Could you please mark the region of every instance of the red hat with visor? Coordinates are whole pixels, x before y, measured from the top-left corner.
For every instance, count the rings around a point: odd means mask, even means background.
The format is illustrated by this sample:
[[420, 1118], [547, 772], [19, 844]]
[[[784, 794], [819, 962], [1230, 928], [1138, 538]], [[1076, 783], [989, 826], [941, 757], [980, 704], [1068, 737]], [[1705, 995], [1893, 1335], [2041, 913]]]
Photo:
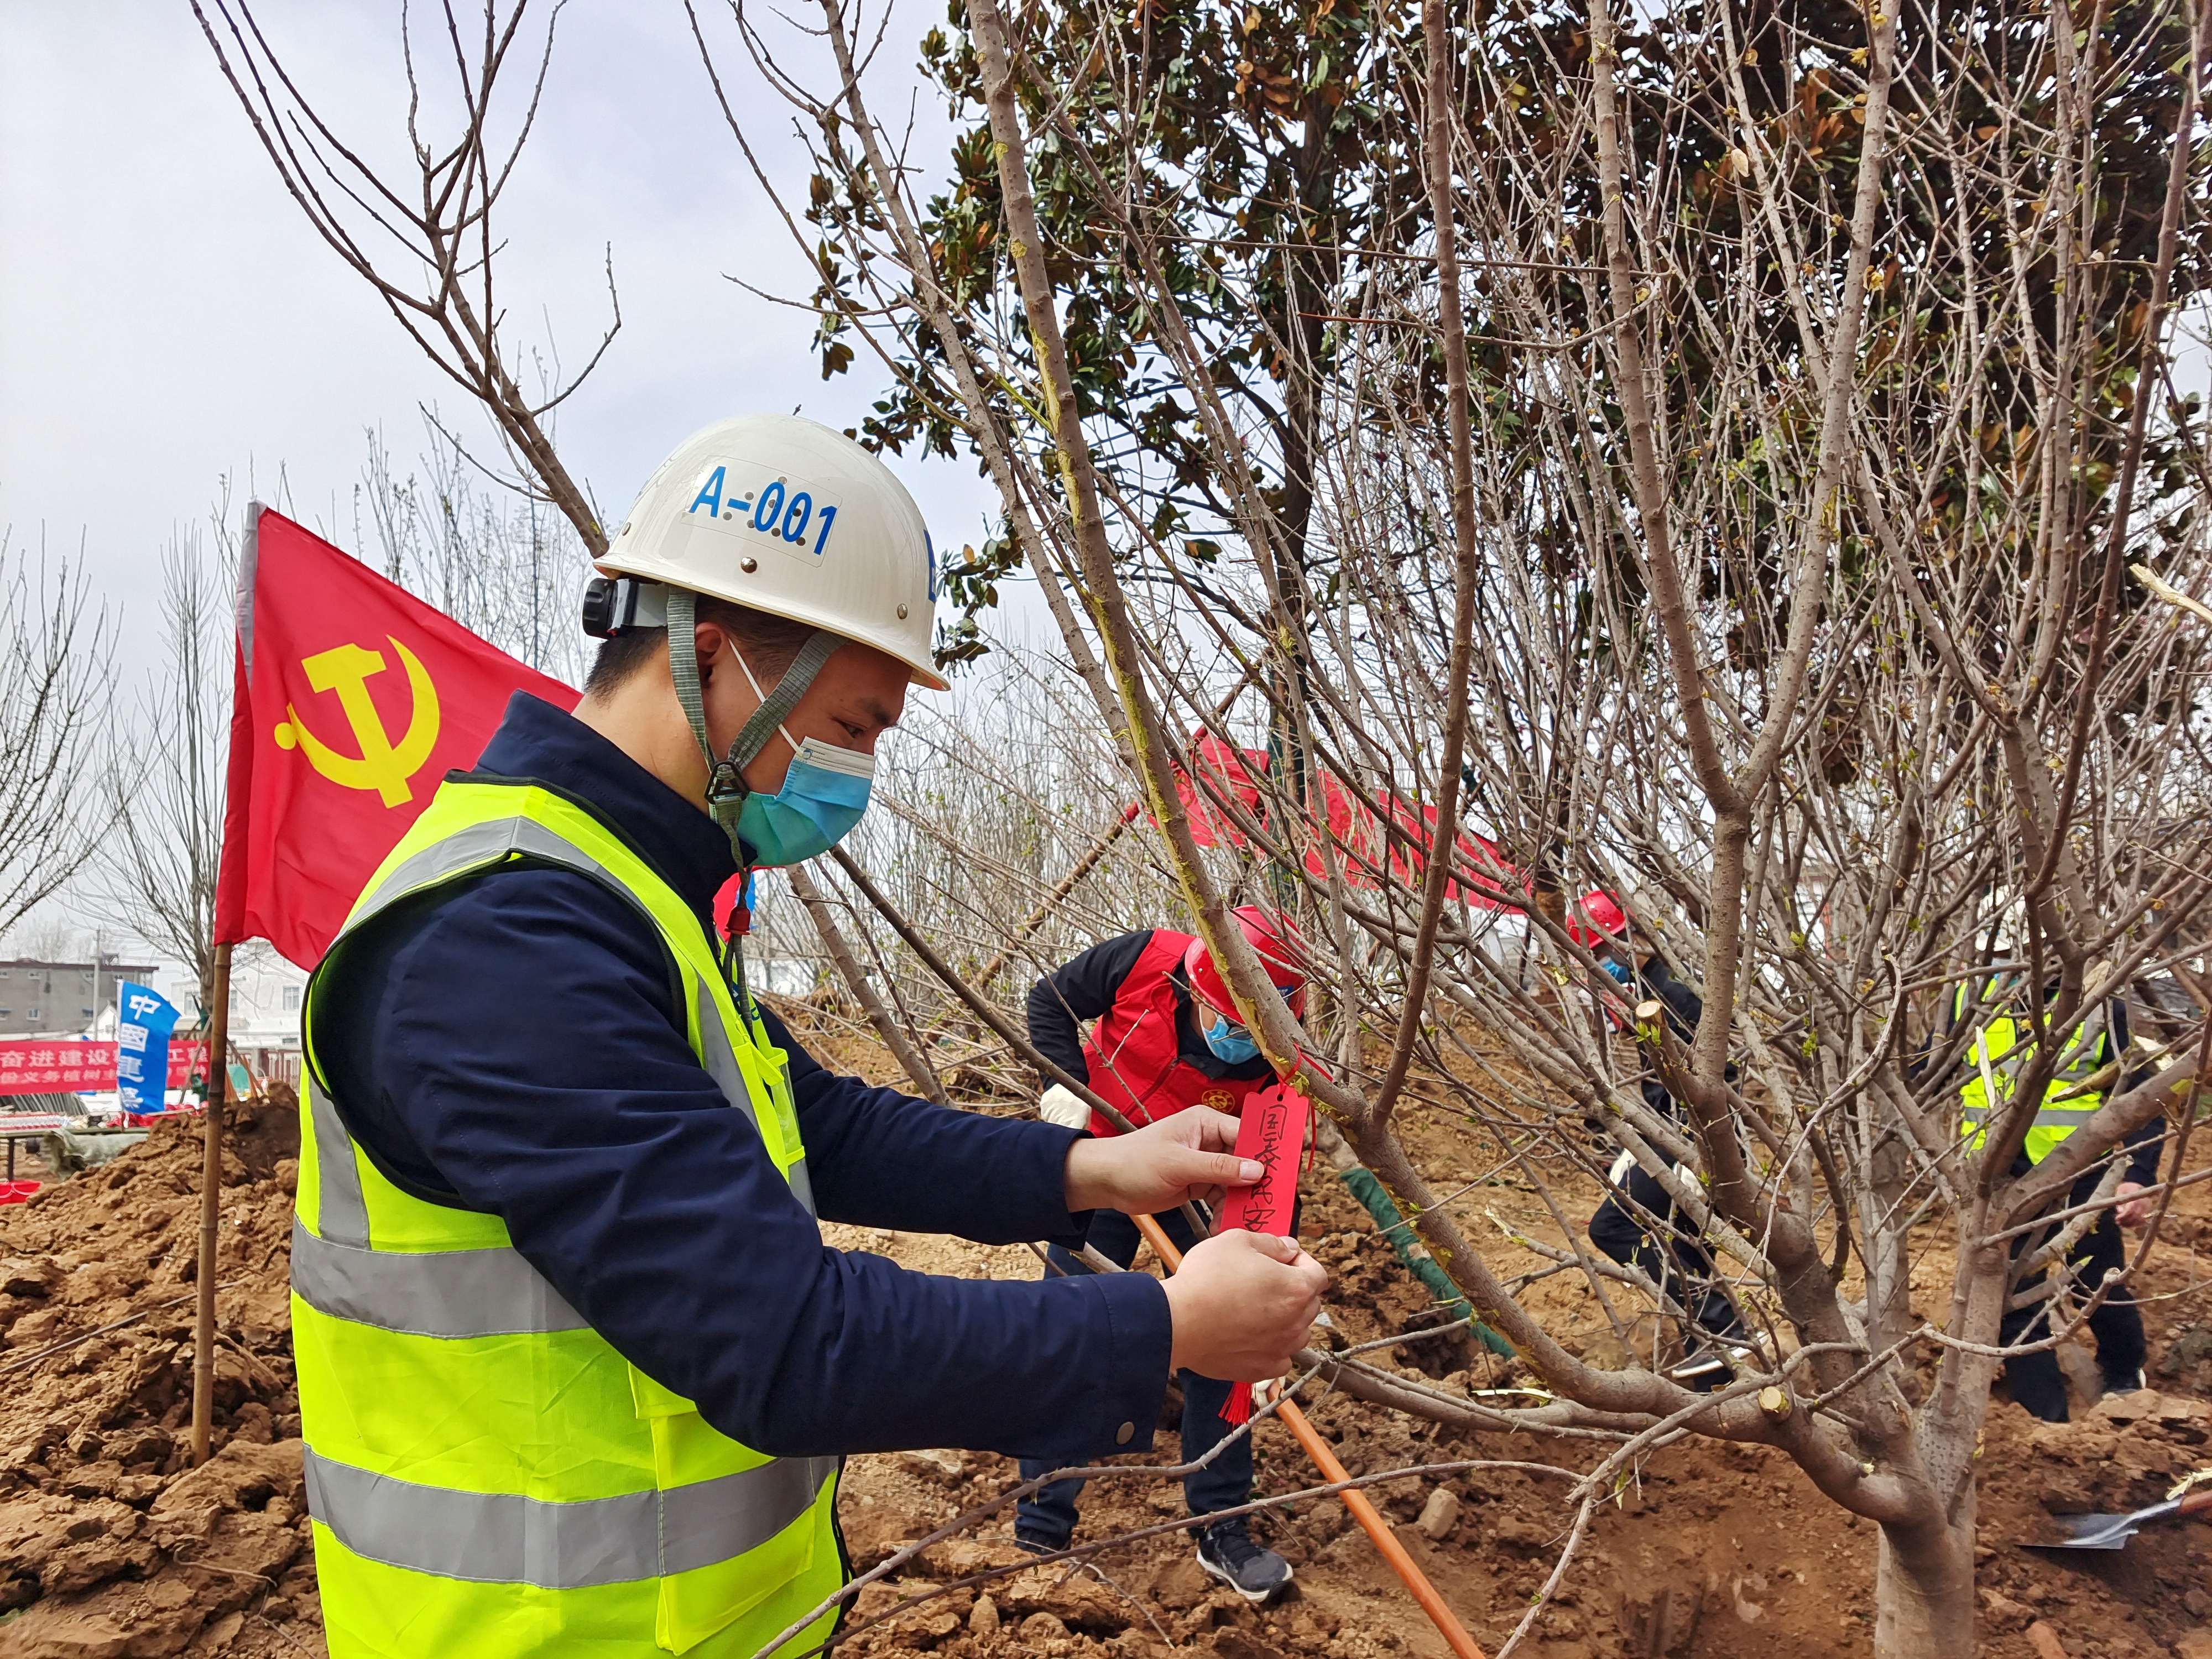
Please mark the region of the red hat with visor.
[[1628, 921], [1616, 899], [1601, 890], [1594, 890], [1575, 902], [1568, 913], [1567, 932], [1573, 941], [1595, 951], [1621, 942], [1628, 928]]
[[[1309, 957], [1301, 935], [1290, 920], [1255, 904], [1237, 907], [1231, 914], [1261, 960], [1275, 988], [1282, 994], [1293, 1018], [1303, 1018]], [[1194, 938], [1185, 951], [1183, 967], [1194, 994], [1200, 1001], [1230, 1021], [1243, 1023], [1224, 976], [1201, 938]]]

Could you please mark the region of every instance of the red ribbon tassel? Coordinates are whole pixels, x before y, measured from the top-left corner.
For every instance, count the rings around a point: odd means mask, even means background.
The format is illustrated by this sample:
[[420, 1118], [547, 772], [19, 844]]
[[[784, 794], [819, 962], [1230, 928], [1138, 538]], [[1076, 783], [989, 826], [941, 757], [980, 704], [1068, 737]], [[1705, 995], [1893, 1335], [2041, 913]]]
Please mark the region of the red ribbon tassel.
[[[1281, 1237], [1289, 1235], [1295, 1210], [1299, 1166], [1311, 1107], [1306, 1097], [1285, 1085], [1279, 1085], [1249, 1097], [1243, 1109], [1236, 1152], [1239, 1158], [1258, 1162], [1262, 1167], [1261, 1179], [1249, 1186], [1230, 1188], [1224, 1198], [1219, 1228], [1237, 1228]], [[1249, 1420], [1254, 1406], [1250, 1384], [1240, 1381], [1235, 1384], [1222, 1410], [1222, 1419], [1234, 1427]]]

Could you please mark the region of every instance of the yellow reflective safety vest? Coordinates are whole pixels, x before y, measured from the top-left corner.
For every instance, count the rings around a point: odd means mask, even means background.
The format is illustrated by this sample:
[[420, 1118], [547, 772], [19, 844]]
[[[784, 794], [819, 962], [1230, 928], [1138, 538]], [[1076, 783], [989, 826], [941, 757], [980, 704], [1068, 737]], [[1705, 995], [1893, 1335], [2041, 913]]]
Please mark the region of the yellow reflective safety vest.
[[[747, 1659], [843, 1583], [842, 1552], [834, 1523], [837, 1459], [769, 1457], [718, 1431], [685, 1400], [629, 1364], [514, 1248], [500, 1218], [413, 1197], [387, 1180], [350, 1135], [316, 1053], [318, 1013], [345, 988], [347, 941], [395, 902], [514, 861], [586, 872], [629, 900], [658, 933], [684, 982], [686, 1040], [736, 1110], [744, 1111], [800, 1200], [812, 1207], [784, 1052], [769, 1042], [750, 1000], [741, 1015], [714, 944], [680, 897], [606, 825], [568, 799], [530, 782], [450, 780], [373, 878], [309, 986], [302, 1020], [308, 1103], [292, 1252], [294, 1340], [318, 1575], [332, 1659], [587, 1655], [592, 1659], [690, 1652], [706, 1659]], [[827, 1614], [789, 1645], [811, 1646], [829, 1632]]]
[[[2086, 1085], [2112, 1059], [2108, 1004], [2100, 1004], [2081, 1021], [2067, 1042], [2027, 1135], [2024, 1147], [2032, 1164], [2039, 1163], [2102, 1106], [2106, 1091]], [[1999, 1014], [1977, 1036], [1966, 1058], [1970, 1078], [1961, 1091], [1963, 1134], [1975, 1150], [1984, 1145], [1989, 1121], [2009, 1102], [2034, 1053], [2033, 1027], [2007, 1014]], [[1966, 988], [1962, 985], [1954, 1000], [1954, 1017], [1964, 1019], [1970, 1011]], [[1992, 1103], [1989, 1085], [1996, 1085], [1996, 1099]]]

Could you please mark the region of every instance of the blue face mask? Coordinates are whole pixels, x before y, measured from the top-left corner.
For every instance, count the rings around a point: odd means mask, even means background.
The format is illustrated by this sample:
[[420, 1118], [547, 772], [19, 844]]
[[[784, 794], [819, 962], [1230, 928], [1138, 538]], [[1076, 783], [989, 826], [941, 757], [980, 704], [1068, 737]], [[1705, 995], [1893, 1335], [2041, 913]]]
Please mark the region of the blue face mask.
[[[764, 695], [741, 650], [731, 641], [732, 655], [759, 702], [723, 756], [718, 755], [708, 732], [698, 661], [693, 650], [671, 648], [669, 664], [673, 688], [708, 772], [704, 803], [709, 814], [727, 836], [734, 856], [742, 866], [780, 866], [797, 864], [826, 851], [851, 830], [866, 811], [875, 765], [872, 755], [843, 749], [811, 738], [800, 744], [782, 723], [833, 654], [847, 641], [835, 632], [819, 629], [805, 641], [775, 685]], [[778, 735], [793, 751], [781, 788], [771, 796], [750, 789], [743, 771]], [[697, 595], [682, 587], [668, 587], [663, 599], [671, 642], [694, 638]]]
[[1213, 1054], [1224, 1063], [1236, 1064], [1255, 1059], [1260, 1052], [1258, 1042], [1246, 1027], [1217, 1015], [1212, 1023], [1202, 1029], [1200, 1035]]
[[[779, 867], [798, 864], [825, 852], [848, 834], [864, 815], [869, 800], [875, 763], [873, 756], [838, 747], [811, 737], [800, 743], [779, 720], [773, 730], [794, 750], [781, 788], [772, 796], [755, 791], [746, 793], [734, 824], [736, 837], [751, 848], [756, 865]], [[732, 652], [763, 709], [770, 707], [741, 650]], [[810, 668], [796, 690], [802, 691], [817, 670]], [[796, 697], [785, 685], [778, 685], [777, 694]]]
[[1629, 965], [1609, 957], [1603, 960], [1601, 964], [1606, 974], [1617, 983], [1626, 988], [1632, 985], [1634, 976], [1634, 971]]
[[738, 835], [753, 849], [758, 864], [772, 867], [795, 865], [822, 854], [844, 837], [859, 823], [868, 805], [875, 763], [872, 756], [834, 746], [811, 737], [797, 745], [781, 789], [772, 796], [756, 792], [746, 796], [737, 822]]

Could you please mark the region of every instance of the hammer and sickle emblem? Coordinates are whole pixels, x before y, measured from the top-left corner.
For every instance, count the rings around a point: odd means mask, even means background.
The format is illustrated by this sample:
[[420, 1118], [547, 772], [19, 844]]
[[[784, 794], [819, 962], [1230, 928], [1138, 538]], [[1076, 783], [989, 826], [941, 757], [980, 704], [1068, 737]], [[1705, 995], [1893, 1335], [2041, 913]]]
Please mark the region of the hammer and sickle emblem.
[[387, 808], [412, 799], [408, 781], [425, 763], [438, 738], [440, 711], [435, 685], [416, 657], [394, 636], [386, 636], [405, 671], [413, 700], [407, 731], [396, 744], [392, 742], [365, 683], [368, 677], [386, 671], [383, 653], [349, 642], [302, 659], [301, 665], [313, 691], [335, 691], [360, 752], [358, 758], [337, 752], [316, 738], [291, 704], [272, 735], [282, 748], [301, 748], [317, 773], [348, 788], [376, 790]]

